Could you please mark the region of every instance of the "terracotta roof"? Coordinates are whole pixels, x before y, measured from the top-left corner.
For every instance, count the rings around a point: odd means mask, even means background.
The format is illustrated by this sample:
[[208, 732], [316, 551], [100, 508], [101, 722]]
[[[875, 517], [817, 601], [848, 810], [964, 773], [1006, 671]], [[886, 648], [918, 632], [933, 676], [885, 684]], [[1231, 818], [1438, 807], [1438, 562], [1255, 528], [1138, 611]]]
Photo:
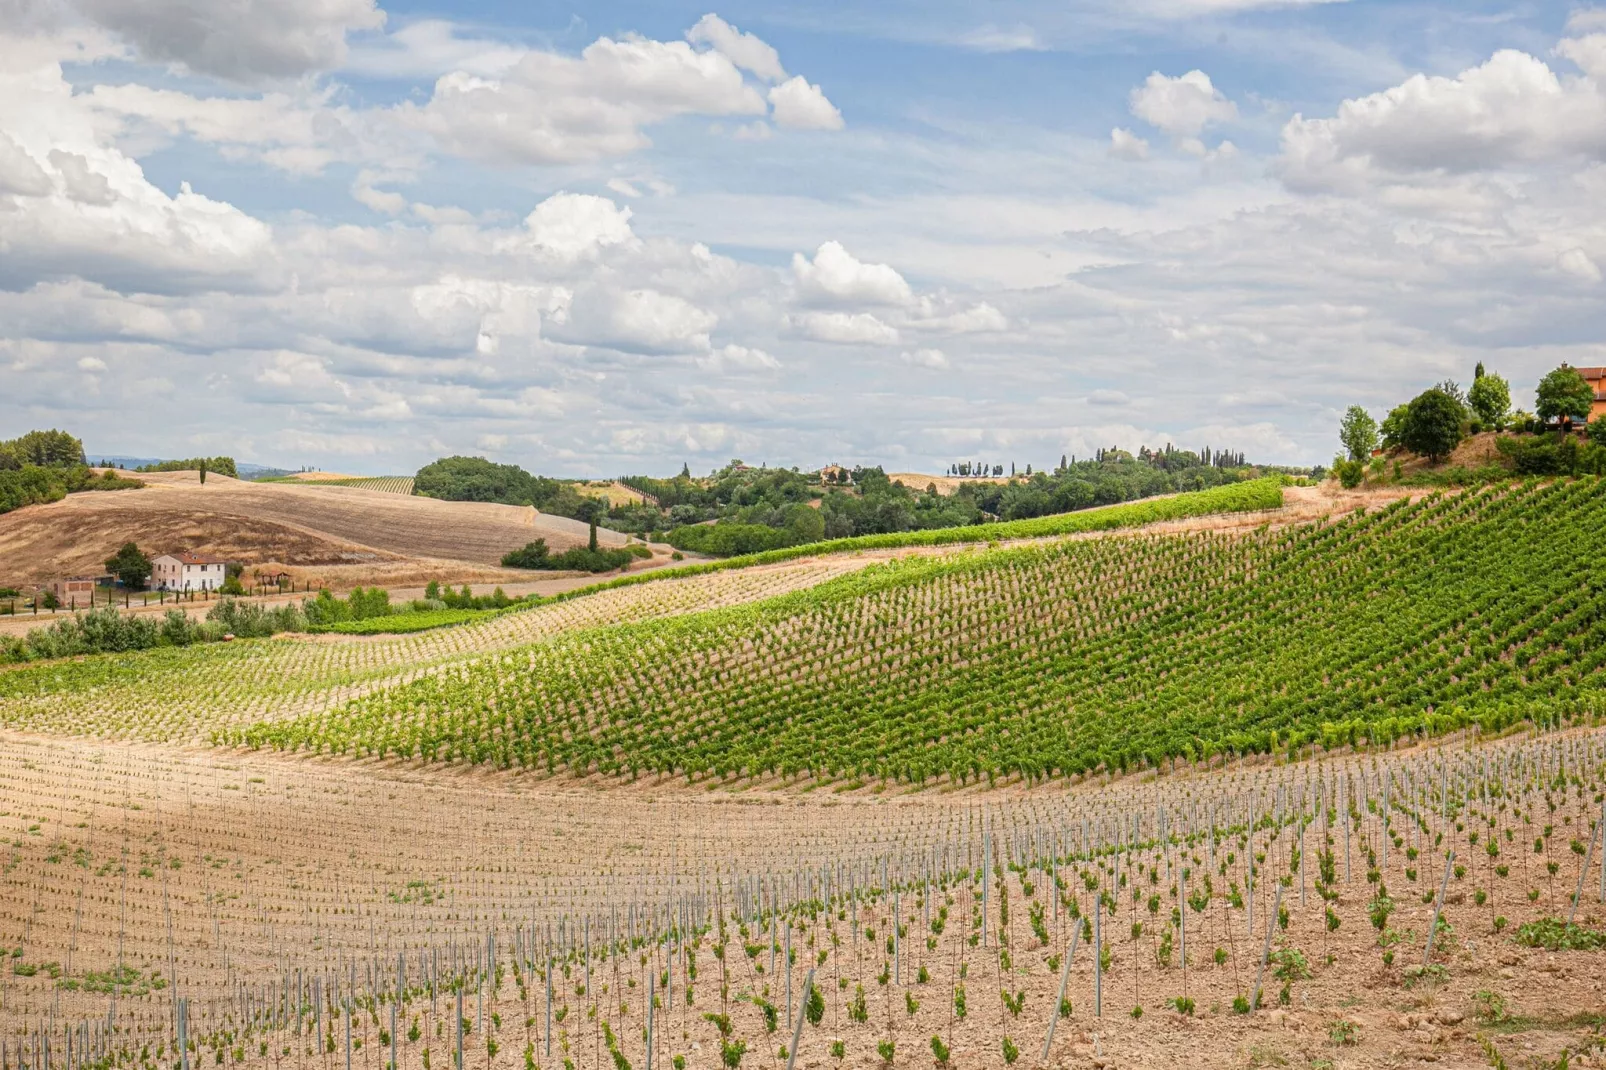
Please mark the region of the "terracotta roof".
[[203, 564], [227, 564], [226, 559], [207, 555], [185, 552], [160, 555], [173, 558], [184, 564], [190, 565]]
[[1578, 367], [1574, 369], [1581, 376], [1586, 379], [1599, 379], [1606, 378], [1606, 367]]

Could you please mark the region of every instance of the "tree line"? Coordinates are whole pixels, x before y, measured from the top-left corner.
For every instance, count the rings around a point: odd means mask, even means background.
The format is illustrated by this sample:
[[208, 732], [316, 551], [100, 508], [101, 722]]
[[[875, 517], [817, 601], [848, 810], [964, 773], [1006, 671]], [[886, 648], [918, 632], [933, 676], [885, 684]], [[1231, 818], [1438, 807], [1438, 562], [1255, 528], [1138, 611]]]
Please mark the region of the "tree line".
[[87, 466], [81, 441], [66, 431], [53, 430], [31, 431], [17, 438], [0, 442], [0, 514], [25, 506], [58, 501], [70, 493], [137, 488], [144, 485], [139, 481], [118, 477], [111, 469], [99, 473]]
[[[1512, 409], [1509, 383], [1504, 377], [1486, 370], [1481, 362], [1476, 365], [1472, 386], [1465, 391], [1455, 380], [1444, 380], [1390, 410], [1380, 424], [1362, 406], [1350, 405], [1340, 422], [1339, 435], [1343, 449], [1332, 468], [1345, 487], [1359, 486], [1369, 470], [1381, 475], [1385, 465], [1378, 452], [1406, 450], [1437, 464], [1450, 456], [1467, 436], [1484, 432], [1504, 432], [1495, 445], [1508, 462], [1499, 472], [1511, 469], [1522, 475], [1606, 474], [1606, 415], [1589, 419], [1595, 396], [1593, 387], [1576, 369], [1564, 363], [1541, 378], [1535, 389], [1535, 413]], [[1583, 442], [1572, 432], [1584, 430]]]
[[921, 489], [891, 479], [880, 466], [852, 468], [850, 487], [813, 484], [809, 475], [788, 469], [756, 470], [727, 466], [700, 485], [685, 473], [673, 480], [626, 479], [627, 485], [654, 495], [659, 505], [612, 511], [629, 529], [649, 533], [666, 523], [669, 543], [679, 549], [720, 556], [754, 553], [830, 539], [962, 527], [996, 521], [1021, 520], [1238, 482], [1261, 473], [1248, 466], [1229, 468], [1206, 460], [1199, 454], [1167, 446], [1165, 450], [1101, 450], [1095, 459], [1076, 461], [1065, 458], [1053, 472], [1041, 471], [1004, 483], [962, 482], [952, 495], [940, 494], [934, 482]]

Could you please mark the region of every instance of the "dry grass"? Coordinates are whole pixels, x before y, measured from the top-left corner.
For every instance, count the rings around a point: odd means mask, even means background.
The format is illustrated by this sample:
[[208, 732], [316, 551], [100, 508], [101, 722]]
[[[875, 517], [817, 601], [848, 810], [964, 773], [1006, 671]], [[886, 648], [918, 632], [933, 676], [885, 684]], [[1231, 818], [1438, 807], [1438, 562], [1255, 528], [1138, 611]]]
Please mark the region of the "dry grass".
[[[194, 472], [144, 474], [148, 486], [139, 490], [71, 495], [59, 502], [25, 508], [0, 516], [0, 585], [19, 585], [68, 575], [101, 573], [103, 560], [132, 539], [150, 554], [185, 551], [218, 554], [251, 567], [272, 564], [286, 567], [300, 580], [343, 587], [359, 583], [421, 584], [431, 578], [486, 582], [522, 574], [499, 569], [501, 555], [540, 537], [556, 551], [585, 543], [588, 533], [583, 523], [521, 507], [482, 503], [448, 502], [350, 487], [243, 482], [211, 474], [203, 486]], [[624, 545], [626, 536], [604, 530], [598, 535], [605, 546]]]

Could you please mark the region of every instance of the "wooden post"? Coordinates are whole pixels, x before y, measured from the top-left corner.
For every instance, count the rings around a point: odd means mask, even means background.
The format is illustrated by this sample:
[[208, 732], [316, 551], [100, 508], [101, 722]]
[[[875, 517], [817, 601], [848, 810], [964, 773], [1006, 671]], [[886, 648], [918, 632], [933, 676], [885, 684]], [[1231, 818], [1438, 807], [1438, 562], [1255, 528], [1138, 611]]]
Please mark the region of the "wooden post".
[[1277, 920], [1280, 915], [1280, 909], [1283, 887], [1279, 880], [1273, 910], [1267, 921], [1266, 933], [1251, 1002], [1251, 1010], [1258, 1010], [1262, 983], [1265, 968], [1269, 955], [1269, 949], [1277, 924]]
[[1572, 925], [1582, 893], [1582, 885], [1589, 868], [1595, 848], [1595, 843], [1601, 832], [1601, 828], [1599, 824], [1591, 836], [1582, 866], [1580, 870], [1568, 918], [1567, 925]]
[[1059, 1009], [1063, 1003], [1071, 965], [1081, 932], [1081, 927], [1078, 923], [1073, 930], [1073, 937], [1062, 970], [1056, 998], [1050, 1012], [1050, 1019], [1040, 1057], [1040, 1063], [1047, 1062], [1059, 1015]]
[[809, 997], [812, 990], [812, 981], [815, 971], [814, 967], [810, 967], [804, 987], [804, 994], [794, 1026], [794, 1030], [791, 1044], [788, 1049], [788, 1056], [786, 1070], [794, 1070], [803, 1024], [806, 1014]]
[[1095, 914], [1094, 921], [1095, 989], [1095, 1017], [1102, 1017], [1102, 945], [1101, 930], [1102, 900], [1095, 896], [1094, 905]]
[[[1455, 856], [1455, 852], [1451, 850], [1446, 859], [1445, 868], [1436, 900], [1432, 923], [1426, 938], [1423, 962], [1424, 967], [1428, 964], [1436, 934], [1436, 930], [1442, 907], [1443, 901]], [[1571, 924], [1571, 915], [1568, 922]]]

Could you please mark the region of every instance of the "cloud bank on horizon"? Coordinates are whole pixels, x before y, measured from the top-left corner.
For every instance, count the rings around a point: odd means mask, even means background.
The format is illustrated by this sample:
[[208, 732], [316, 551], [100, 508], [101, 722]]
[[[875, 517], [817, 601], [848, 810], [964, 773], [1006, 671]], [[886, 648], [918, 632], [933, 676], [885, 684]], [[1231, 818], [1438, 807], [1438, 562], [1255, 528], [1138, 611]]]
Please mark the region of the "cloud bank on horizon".
[[452, 3], [389, 11], [373, 0], [0, 0], [0, 438], [36, 426], [71, 427], [94, 450], [169, 456], [209, 454], [373, 472], [409, 471], [441, 453], [479, 453], [558, 475], [708, 468], [734, 456], [786, 465], [865, 461], [918, 470], [972, 457], [1043, 464], [1105, 446], [1211, 445], [1290, 464], [1330, 459], [1345, 406], [1385, 407], [1480, 360], [1524, 390], [1555, 363], [1606, 364], [1606, 10], [1540, 3], [1496, 20], [1417, 3], [1176, 0], [998, 3], [979, 24], [966, 5], [725, 9], [606, 4], [581, 16], [477, 18]]

